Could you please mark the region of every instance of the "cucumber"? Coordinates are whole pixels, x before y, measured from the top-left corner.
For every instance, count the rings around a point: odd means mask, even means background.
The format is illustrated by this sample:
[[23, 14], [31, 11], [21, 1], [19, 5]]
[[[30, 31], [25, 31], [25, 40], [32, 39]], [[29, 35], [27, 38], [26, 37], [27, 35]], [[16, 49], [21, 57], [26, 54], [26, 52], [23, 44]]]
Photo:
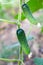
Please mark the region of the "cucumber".
[[23, 10], [25, 16], [30, 22], [31, 23], [36, 25], [38, 23], [34, 17], [33, 16], [30, 10], [30, 9], [27, 4], [23, 4], [22, 6], [22, 10]]
[[27, 41], [24, 30], [22, 29], [18, 29], [16, 33], [17, 35], [17, 37], [19, 41], [24, 53], [27, 54], [31, 53], [30, 52], [30, 48]]

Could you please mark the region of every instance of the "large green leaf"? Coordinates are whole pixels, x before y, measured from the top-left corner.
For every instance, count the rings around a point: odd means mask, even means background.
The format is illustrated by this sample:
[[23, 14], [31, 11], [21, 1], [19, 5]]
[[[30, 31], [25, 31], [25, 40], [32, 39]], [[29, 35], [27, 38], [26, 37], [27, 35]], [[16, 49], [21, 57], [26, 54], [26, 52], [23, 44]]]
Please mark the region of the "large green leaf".
[[38, 10], [38, 9], [42, 8], [42, 6], [43, 0], [31, 0], [27, 3], [33, 13], [34, 12]]

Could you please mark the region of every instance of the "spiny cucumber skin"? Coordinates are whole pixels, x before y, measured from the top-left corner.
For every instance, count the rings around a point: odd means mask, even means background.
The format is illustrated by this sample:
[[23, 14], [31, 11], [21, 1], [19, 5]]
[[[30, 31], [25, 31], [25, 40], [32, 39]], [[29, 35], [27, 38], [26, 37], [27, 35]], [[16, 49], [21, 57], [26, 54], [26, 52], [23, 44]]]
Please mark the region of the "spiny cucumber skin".
[[30, 52], [30, 48], [27, 42], [27, 40], [23, 29], [18, 29], [17, 32], [17, 37], [23, 50], [26, 55], [27, 53], [27, 56]]
[[30, 9], [27, 4], [23, 4], [22, 6], [22, 10], [23, 10], [25, 16], [30, 22], [31, 23], [36, 25], [37, 23], [36, 19], [34, 18], [30, 10]]

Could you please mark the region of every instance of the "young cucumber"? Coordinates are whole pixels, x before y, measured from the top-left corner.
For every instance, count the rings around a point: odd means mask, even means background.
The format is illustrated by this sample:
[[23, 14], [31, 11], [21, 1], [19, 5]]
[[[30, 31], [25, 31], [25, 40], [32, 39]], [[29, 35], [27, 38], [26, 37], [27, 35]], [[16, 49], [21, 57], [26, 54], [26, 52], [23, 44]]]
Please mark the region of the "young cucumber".
[[22, 29], [18, 29], [16, 33], [17, 35], [17, 37], [23, 50], [25, 54], [29, 54], [30, 52], [30, 48], [27, 41], [24, 30]]
[[33, 24], [37, 24], [38, 23], [34, 17], [33, 16], [30, 10], [30, 9], [27, 4], [23, 4], [22, 7], [22, 9], [26, 18], [30, 20], [29, 21]]

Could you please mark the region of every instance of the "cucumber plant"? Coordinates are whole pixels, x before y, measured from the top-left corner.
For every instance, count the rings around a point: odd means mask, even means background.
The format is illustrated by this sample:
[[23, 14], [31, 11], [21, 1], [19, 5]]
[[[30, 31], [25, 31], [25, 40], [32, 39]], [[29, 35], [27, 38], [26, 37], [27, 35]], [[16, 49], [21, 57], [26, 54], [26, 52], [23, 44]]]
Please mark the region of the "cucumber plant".
[[[17, 60], [17, 59], [7, 59], [7, 57], [9, 57], [9, 56], [14, 54], [13, 51], [15, 50], [15, 45], [14, 45], [13, 46], [11, 45], [11, 46], [9, 46], [9, 48], [6, 49], [5, 47], [4, 52], [2, 52], [2, 54], [0, 55], [0, 60], [3, 60], [3, 61], [8, 61], [8, 62], [16, 62], [17, 61], [18, 62], [18, 65], [21, 65], [21, 62], [23, 63], [23, 60], [22, 59], [23, 56], [22, 55], [23, 52], [28, 55], [30, 53], [30, 47], [29, 47], [27, 39], [26, 39], [26, 35], [24, 30], [20, 28], [21, 25], [20, 24], [21, 24], [21, 21], [23, 21], [25, 18], [28, 18], [28, 20], [30, 20], [30, 21], [32, 24], [37, 24], [38, 23], [37, 20], [35, 19], [32, 14], [31, 11], [34, 12], [37, 10], [41, 8], [43, 8], [43, 4], [42, 4], [43, 2], [42, 0], [40, 1], [40, 0], [37, 1], [37, 0], [28, 0], [28, 3], [27, 0], [25, 0], [26, 2], [25, 3], [22, 2], [22, 0], [19, 0], [19, 3], [17, 2], [17, 0], [4, 0], [4, 3], [3, 0], [2, 1], [0, 1], [0, 22], [7, 22], [7, 23], [14, 24], [18, 26], [18, 29], [17, 28], [16, 34], [21, 47], [20, 47], [20, 55], [21, 55], [21, 59], [19, 59]], [[11, 18], [9, 14], [7, 15], [6, 9], [8, 9], [9, 10], [11, 8], [13, 9], [13, 12], [14, 12], [14, 7], [16, 7], [16, 5], [14, 4], [16, 2], [18, 7], [19, 6], [19, 9], [20, 11], [19, 12], [18, 11], [16, 15], [15, 14], [14, 15], [12, 14], [13, 15], [13, 17], [12, 16], [13, 20], [11, 20]], [[23, 10], [23, 12], [21, 12], [21, 9]], [[33, 5], [33, 2], [34, 2], [34, 5]], [[17, 22], [14, 22], [14, 21], [17, 21]], [[43, 32], [43, 29], [41, 30]], [[30, 9], [32, 10], [30, 11]], [[7, 51], [8, 49], [9, 51]], [[33, 6], [34, 6], [34, 9]], [[12, 11], [11, 12], [12, 13]], [[10, 50], [9, 49], [10, 48]], [[11, 51], [11, 50], [13, 50]], [[22, 52], [22, 51], [24, 51]], [[35, 60], [35, 61], [37, 61]], [[36, 5], [37, 4], [37, 5]], [[21, 9], [20, 9], [21, 8]], [[5, 10], [4, 9], [5, 9]], [[43, 27], [42, 28], [43, 28]], [[29, 36], [28, 36], [29, 37]], [[39, 61], [38, 62], [39, 62]]]

